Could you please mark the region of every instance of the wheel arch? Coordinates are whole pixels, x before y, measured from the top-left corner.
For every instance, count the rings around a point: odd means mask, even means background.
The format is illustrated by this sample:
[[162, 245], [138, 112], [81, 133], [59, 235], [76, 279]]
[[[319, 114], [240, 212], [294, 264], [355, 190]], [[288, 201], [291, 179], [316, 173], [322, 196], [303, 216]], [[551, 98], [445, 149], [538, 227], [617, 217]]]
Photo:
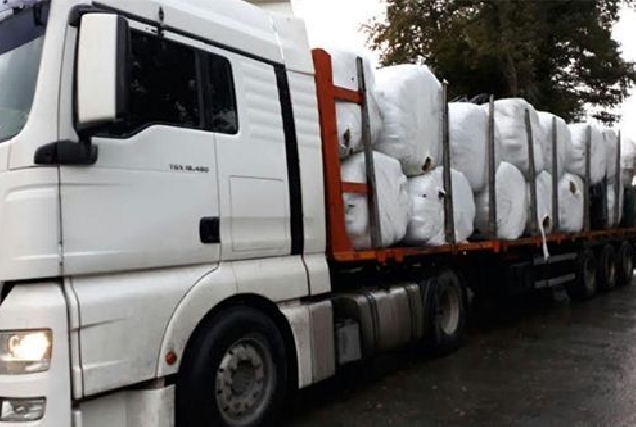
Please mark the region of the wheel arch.
[[187, 343], [183, 351], [183, 355], [187, 352], [195, 335], [201, 331], [201, 327], [207, 320], [219, 315], [230, 308], [239, 307], [248, 307], [260, 312], [265, 315], [274, 322], [283, 339], [285, 346], [285, 351], [289, 358], [288, 363], [289, 372], [288, 383], [290, 390], [298, 389], [298, 357], [295, 336], [287, 319], [276, 303], [260, 295], [247, 293], [234, 295], [220, 302], [205, 314], [200, 320], [188, 338]]
[[[158, 357], [157, 370], [157, 377], [164, 377], [177, 374], [185, 354], [193, 338], [207, 319], [218, 315], [229, 308], [241, 306], [249, 307], [262, 313], [272, 320], [280, 332], [285, 344], [285, 350], [289, 358], [289, 382], [290, 390], [297, 389], [299, 384], [298, 377], [298, 356], [295, 335], [289, 322], [277, 304], [264, 296], [250, 293], [235, 294], [235, 286], [218, 284], [212, 294], [202, 295], [188, 295], [181, 302], [173, 314], [165, 333]], [[176, 355], [176, 363], [168, 364], [169, 354]]]

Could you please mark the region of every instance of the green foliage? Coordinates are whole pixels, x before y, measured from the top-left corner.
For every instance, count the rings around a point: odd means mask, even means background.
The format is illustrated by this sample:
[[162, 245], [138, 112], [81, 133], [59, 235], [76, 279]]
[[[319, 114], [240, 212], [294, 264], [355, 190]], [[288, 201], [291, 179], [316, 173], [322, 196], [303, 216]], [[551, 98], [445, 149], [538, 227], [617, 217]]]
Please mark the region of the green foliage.
[[[621, 58], [620, 45], [611, 38], [612, 25], [618, 21], [621, 0], [387, 0], [387, 21], [374, 21], [365, 26], [370, 46], [381, 52], [382, 64], [415, 63], [423, 59], [440, 78], [449, 80], [451, 96], [471, 96], [481, 93], [493, 93], [498, 97], [520, 96], [526, 98], [539, 109], [553, 112], [568, 120], [575, 120], [582, 115], [586, 103], [607, 108], [619, 104], [627, 94], [636, 76], [635, 65]], [[611, 114], [599, 114], [599, 120], [612, 123], [619, 118]], [[623, 1], [627, 8], [634, 0]]]

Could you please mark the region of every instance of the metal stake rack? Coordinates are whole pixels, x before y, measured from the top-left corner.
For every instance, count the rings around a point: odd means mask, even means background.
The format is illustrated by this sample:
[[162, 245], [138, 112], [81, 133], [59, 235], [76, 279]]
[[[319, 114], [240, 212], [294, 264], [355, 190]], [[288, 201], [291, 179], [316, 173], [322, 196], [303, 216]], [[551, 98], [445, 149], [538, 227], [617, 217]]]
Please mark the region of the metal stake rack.
[[525, 109], [525, 121], [527, 137], [529, 158], [529, 170], [527, 176], [527, 182], [530, 187], [530, 210], [531, 214], [530, 223], [530, 235], [536, 235], [539, 229], [538, 224], [538, 206], [537, 197], [536, 174], [535, 166], [534, 143], [534, 139], [530, 113], [530, 109]]
[[454, 216], [454, 206], [452, 181], [451, 160], [451, 153], [449, 129], [450, 124], [449, 119], [448, 94], [448, 83], [444, 82], [442, 88], [442, 134], [443, 156], [443, 181], [445, 194], [444, 199], [445, 227], [445, 235], [447, 243], [456, 244], [456, 238]]
[[377, 200], [375, 165], [373, 159], [373, 151], [368, 104], [366, 78], [364, 72], [364, 67], [363, 58], [357, 57], [357, 70], [359, 89], [359, 93], [361, 97], [362, 117], [362, 139], [364, 154], [366, 175], [368, 204], [370, 224], [372, 247], [375, 249], [382, 247], [381, 232], [381, 228], [378, 198]]
[[556, 232], [560, 230], [559, 209], [559, 190], [558, 186], [559, 182], [558, 171], [558, 143], [557, 120], [556, 116], [552, 116], [552, 121], [552, 191], [552, 214], [553, 231]]
[[488, 136], [487, 142], [488, 156], [488, 175], [489, 179], [488, 183], [489, 197], [489, 230], [490, 238], [494, 240], [498, 238], [498, 225], [497, 214], [496, 191], [496, 173], [497, 171], [495, 145], [495, 130], [494, 107], [494, 95], [491, 94], [489, 98]]
[[591, 155], [592, 133], [592, 126], [588, 124], [585, 145], [585, 173], [584, 182], [585, 186], [584, 197], [584, 231], [588, 233], [591, 229], [591, 225], [590, 210], [591, 204], [590, 200], [591, 176]]
[[620, 197], [621, 191], [623, 191], [621, 179], [622, 179], [621, 172], [621, 141], [622, 135], [620, 131], [618, 133], [616, 155], [615, 163], [616, 169], [615, 169], [614, 192], [614, 200], [615, 200], [613, 213], [614, 217], [614, 228], [620, 227], [621, 208], [620, 203]]

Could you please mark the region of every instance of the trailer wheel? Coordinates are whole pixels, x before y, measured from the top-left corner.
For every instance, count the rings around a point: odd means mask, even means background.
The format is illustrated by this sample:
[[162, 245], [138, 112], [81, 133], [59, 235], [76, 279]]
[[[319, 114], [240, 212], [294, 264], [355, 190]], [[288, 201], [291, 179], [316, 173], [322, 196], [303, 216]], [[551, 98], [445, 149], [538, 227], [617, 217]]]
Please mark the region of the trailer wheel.
[[634, 250], [632, 246], [629, 242], [623, 242], [620, 246], [617, 255], [617, 286], [626, 286], [631, 284], [634, 271]]
[[588, 300], [594, 297], [597, 292], [597, 273], [596, 260], [593, 251], [589, 249], [585, 249], [579, 253], [577, 260], [576, 275], [575, 282], [567, 288], [571, 299]]
[[177, 426], [181, 427], [270, 425], [274, 424], [287, 392], [287, 367], [284, 341], [273, 321], [259, 311], [246, 307], [235, 307], [223, 312], [219, 315], [206, 319], [197, 332], [185, 355], [177, 380], [176, 397]]
[[615, 288], [617, 280], [617, 272], [616, 253], [613, 246], [610, 244], [606, 244], [601, 250], [599, 254], [599, 267], [597, 273], [597, 278], [599, 289], [606, 291]]
[[434, 284], [430, 310], [429, 312], [431, 317], [433, 349], [436, 353], [441, 355], [450, 353], [456, 350], [462, 345], [464, 338], [467, 320], [465, 289], [457, 275], [453, 272], [449, 270], [441, 273], [437, 278]]

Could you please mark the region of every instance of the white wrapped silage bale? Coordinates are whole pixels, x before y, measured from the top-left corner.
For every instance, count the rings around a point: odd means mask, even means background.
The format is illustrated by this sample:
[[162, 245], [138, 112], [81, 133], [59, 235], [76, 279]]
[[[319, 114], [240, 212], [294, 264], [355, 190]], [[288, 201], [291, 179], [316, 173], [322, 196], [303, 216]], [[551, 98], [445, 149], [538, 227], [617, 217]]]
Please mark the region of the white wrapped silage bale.
[[603, 138], [603, 134], [599, 128], [594, 125], [582, 124], [572, 124], [567, 126], [569, 127], [572, 139], [572, 145], [567, 157], [566, 168], [567, 172], [584, 177], [585, 175], [585, 150], [588, 132], [588, 127], [591, 127], [592, 136], [591, 143], [591, 178], [592, 184], [597, 184], [601, 182], [605, 176], [606, 172], [606, 152]]
[[[375, 72], [368, 57], [364, 54], [338, 49], [327, 48], [332, 60], [333, 80], [335, 86], [355, 91], [359, 89], [357, 65], [357, 57], [363, 57], [365, 79], [367, 87], [367, 99], [371, 131], [372, 144], [377, 141], [382, 127], [382, 121], [375, 93]], [[336, 102], [336, 115], [341, 158], [345, 158], [353, 153], [362, 150], [362, 107], [356, 104], [345, 102]]]
[[[406, 188], [407, 180], [401, 169], [398, 161], [381, 153], [373, 152], [376, 181], [376, 191], [378, 200], [381, 232], [381, 243], [383, 247], [388, 247], [400, 241], [405, 236], [410, 210], [410, 201]], [[358, 194], [344, 194], [345, 220], [347, 232], [355, 249], [367, 249], [372, 248], [370, 224], [367, 196]], [[341, 178], [343, 182], [358, 183], [366, 183], [366, 173], [364, 153], [357, 153], [341, 163]]]
[[626, 137], [621, 137], [621, 164], [623, 171], [623, 185], [627, 187], [632, 185], [634, 179], [634, 175], [636, 151], [636, 146], [633, 139]]
[[[445, 219], [444, 200], [445, 196], [443, 180], [444, 167], [438, 167], [430, 173], [415, 177], [409, 178], [407, 187], [411, 202], [412, 209], [405, 240], [411, 243], [422, 244], [440, 245], [446, 243], [445, 234]], [[453, 193], [455, 234], [457, 242], [465, 242], [473, 234], [475, 213], [475, 205], [471, 188], [469, 182], [461, 172], [451, 169]]]
[[[552, 179], [552, 175], [545, 171], [543, 171], [536, 176], [537, 211], [537, 224], [540, 232], [546, 234], [552, 231]], [[530, 184], [526, 184], [527, 208], [528, 206], [527, 225], [526, 230], [530, 232], [531, 218], [531, 193]]]
[[559, 207], [559, 221], [560, 231], [568, 233], [576, 233], [582, 231], [584, 226], [584, 184], [582, 179], [578, 176], [567, 173], [560, 178], [558, 187], [559, 195], [558, 199]]
[[[449, 137], [451, 149], [451, 166], [464, 174], [474, 192], [480, 192], [488, 183], [488, 112], [480, 106], [465, 102], [451, 102], [449, 106]], [[498, 154], [500, 150], [501, 140], [495, 127], [495, 171], [500, 162]]]
[[616, 160], [618, 145], [618, 136], [616, 132], [612, 129], [607, 129], [607, 128], [603, 130], [603, 137], [605, 149], [606, 157], [606, 176], [611, 183], [616, 182]]
[[376, 92], [383, 120], [383, 126], [375, 149], [399, 160], [406, 175], [413, 176], [432, 170], [441, 157], [441, 118], [442, 107], [441, 84], [427, 67], [414, 65], [399, 65], [379, 69], [376, 73]]
[[[498, 167], [495, 179], [498, 237], [504, 239], [512, 240], [520, 237], [525, 230], [527, 219], [527, 203], [525, 191], [525, 181], [523, 175], [518, 168], [507, 162], [502, 162]], [[488, 233], [489, 205], [490, 194], [487, 185], [484, 190], [475, 196], [476, 210], [475, 228], [482, 233]]]
[[556, 172], [558, 177], [561, 177], [565, 171], [565, 165], [568, 152], [572, 143], [569, 129], [565, 121], [561, 118], [547, 112], [538, 112], [539, 121], [545, 138], [543, 138], [545, 145], [543, 148], [544, 160], [544, 169], [551, 174], [555, 173], [552, 162], [553, 156], [552, 150], [553, 146], [552, 141], [552, 134], [553, 118], [556, 118], [557, 152], [557, 163]]
[[535, 109], [525, 100], [518, 98], [497, 100], [494, 105], [495, 113], [495, 123], [501, 138], [501, 160], [511, 163], [525, 174], [530, 170], [530, 163], [528, 137], [526, 129], [525, 114], [527, 108], [530, 112], [530, 118], [533, 135], [533, 145], [535, 169], [537, 173], [544, 170], [544, 159], [543, 148], [545, 144], [545, 135], [539, 121], [539, 117]]

